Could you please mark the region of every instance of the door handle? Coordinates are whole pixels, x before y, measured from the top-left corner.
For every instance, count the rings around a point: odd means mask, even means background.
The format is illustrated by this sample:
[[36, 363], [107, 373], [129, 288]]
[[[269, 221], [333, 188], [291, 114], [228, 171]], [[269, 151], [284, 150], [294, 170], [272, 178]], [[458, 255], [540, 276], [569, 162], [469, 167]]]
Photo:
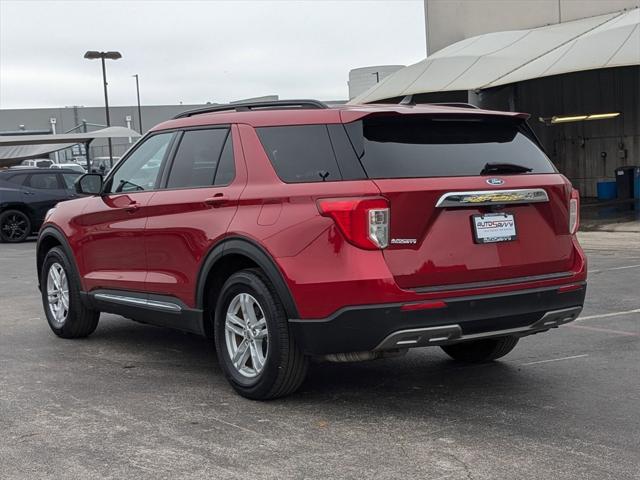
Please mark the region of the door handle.
[[217, 208], [227, 203], [229, 200], [227, 196], [221, 193], [217, 193], [212, 197], [206, 198], [204, 201], [205, 204], [214, 208]]
[[139, 203], [135, 202], [132, 202], [132, 203], [125, 207], [124, 210], [130, 213], [133, 213], [138, 210], [139, 206]]
[[34, 192], [24, 191], [22, 192], [26, 195], [35, 195], [35, 193]]

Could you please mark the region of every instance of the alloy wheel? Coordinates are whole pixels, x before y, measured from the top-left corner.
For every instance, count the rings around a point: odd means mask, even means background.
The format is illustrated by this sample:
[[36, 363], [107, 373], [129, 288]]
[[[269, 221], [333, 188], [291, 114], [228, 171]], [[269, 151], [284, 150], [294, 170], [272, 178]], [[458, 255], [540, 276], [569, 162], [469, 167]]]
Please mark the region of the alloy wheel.
[[256, 378], [264, 368], [268, 351], [268, 329], [265, 314], [258, 301], [251, 295], [247, 293], [240, 293], [233, 298], [227, 309], [225, 323], [225, 337], [227, 350], [231, 363], [236, 371], [247, 378]]
[[51, 264], [48, 271], [46, 289], [47, 287], [48, 307], [52, 317], [52, 322], [56, 328], [61, 328], [64, 324], [69, 313], [69, 289], [67, 276], [64, 269], [58, 262]]
[[3, 236], [10, 241], [22, 238], [27, 234], [28, 222], [25, 216], [19, 213], [12, 213], [5, 217], [4, 221], [1, 226]]

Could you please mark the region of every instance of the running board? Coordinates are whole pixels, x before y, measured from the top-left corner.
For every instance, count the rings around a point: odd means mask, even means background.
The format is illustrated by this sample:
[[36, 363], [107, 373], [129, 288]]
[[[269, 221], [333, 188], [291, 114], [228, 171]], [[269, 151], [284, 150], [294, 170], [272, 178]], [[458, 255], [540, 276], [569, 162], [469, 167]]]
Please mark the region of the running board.
[[202, 310], [189, 307], [179, 299], [172, 296], [151, 294], [118, 290], [108, 290], [97, 290], [87, 293], [81, 291], [81, 296], [88, 307], [101, 312], [116, 314], [142, 323], [171, 328], [194, 333], [201, 335], [205, 335]]
[[570, 322], [576, 319], [582, 311], [582, 306], [578, 306], [546, 312], [541, 319], [526, 327], [500, 330], [463, 335], [461, 326], [456, 324], [433, 327], [402, 330], [391, 333], [373, 350], [382, 350], [419, 347], [435, 345], [442, 345], [480, 339], [512, 335], [523, 336], [544, 331]]

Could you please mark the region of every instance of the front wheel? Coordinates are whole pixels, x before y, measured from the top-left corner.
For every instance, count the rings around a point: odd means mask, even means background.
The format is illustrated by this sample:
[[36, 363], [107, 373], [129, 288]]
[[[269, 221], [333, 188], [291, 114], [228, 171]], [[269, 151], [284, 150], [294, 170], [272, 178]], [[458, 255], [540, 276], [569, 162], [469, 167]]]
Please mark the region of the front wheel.
[[479, 363], [488, 362], [502, 357], [511, 352], [518, 342], [520, 338], [511, 336], [497, 338], [478, 340], [449, 345], [440, 347], [451, 357], [456, 360], [469, 363]]
[[41, 288], [42, 300], [46, 318], [51, 329], [58, 336], [64, 338], [73, 338], [86, 337], [95, 331], [99, 320], [99, 312], [85, 307], [81, 301], [79, 283], [75, 276], [69, 260], [63, 250], [57, 246], [48, 251], [45, 257], [41, 273]]
[[232, 387], [241, 395], [250, 399], [265, 400], [281, 397], [292, 393], [299, 388], [306, 375], [308, 360], [298, 348], [289, 332], [287, 316], [281, 301], [267, 277], [259, 269], [248, 269], [233, 274], [225, 283], [221, 290], [216, 308], [214, 324], [214, 337], [220, 365]]

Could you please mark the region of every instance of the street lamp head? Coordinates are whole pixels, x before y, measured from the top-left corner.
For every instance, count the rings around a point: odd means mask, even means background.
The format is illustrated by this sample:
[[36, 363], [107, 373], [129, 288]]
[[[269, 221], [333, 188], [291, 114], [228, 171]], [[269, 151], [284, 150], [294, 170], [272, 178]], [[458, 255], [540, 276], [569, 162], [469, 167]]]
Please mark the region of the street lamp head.
[[121, 52], [113, 51], [104, 52], [96, 51], [87, 51], [84, 55], [84, 59], [100, 59], [102, 58], [116, 60], [122, 58]]
[[116, 51], [109, 51], [105, 53], [105, 58], [115, 60], [122, 58], [122, 56], [120, 52]]

